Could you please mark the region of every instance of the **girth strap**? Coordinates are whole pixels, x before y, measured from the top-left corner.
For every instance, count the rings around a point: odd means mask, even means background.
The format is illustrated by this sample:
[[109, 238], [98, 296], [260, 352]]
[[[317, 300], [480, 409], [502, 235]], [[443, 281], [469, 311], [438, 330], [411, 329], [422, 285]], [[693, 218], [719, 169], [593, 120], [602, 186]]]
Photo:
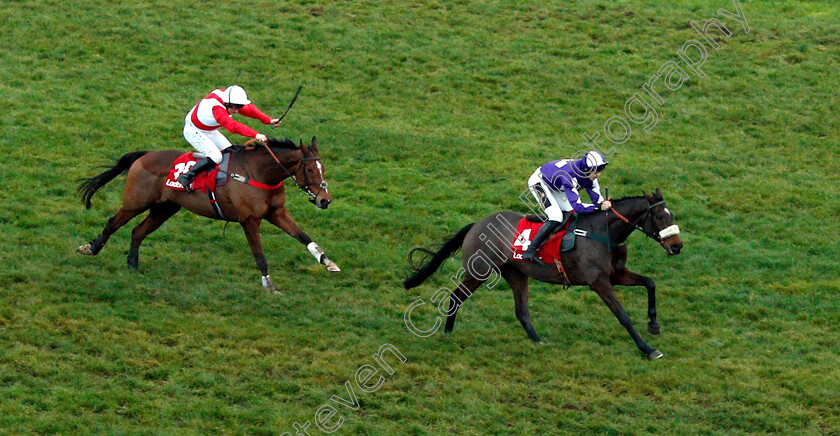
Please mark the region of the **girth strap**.
[[234, 173], [230, 173], [230, 177], [237, 181], [248, 185], [253, 186], [259, 189], [268, 190], [274, 190], [278, 189], [283, 186], [283, 181], [275, 185], [267, 185], [256, 181], [245, 176]]
[[217, 214], [221, 219], [226, 221], [230, 221], [224, 214], [219, 206], [217, 202], [216, 197], [214, 192], [210, 190], [208, 190], [208, 194], [209, 200], [214, 209]]

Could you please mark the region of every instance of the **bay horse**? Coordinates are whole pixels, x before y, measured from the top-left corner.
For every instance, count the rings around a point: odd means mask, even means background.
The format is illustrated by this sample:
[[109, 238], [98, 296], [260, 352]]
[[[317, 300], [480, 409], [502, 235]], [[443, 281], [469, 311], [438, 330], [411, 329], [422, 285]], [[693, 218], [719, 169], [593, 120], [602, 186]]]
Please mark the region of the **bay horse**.
[[294, 221], [286, 208], [285, 179], [292, 178], [297, 185], [319, 209], [326, 209], [332, 200], [324, 175], [324, 167], [318, 152], [317, 139], [313, 137], [309, 145], [297, 145], [289, 139], [280, 140], [270, 139], [263, 147], [251, 148], [255, 140], [249, 141], [245, 147], [236, 145], [231, 153], [228, 171], [231, 176], [230, 180], [216, 189], [216, 202], [222, 215], [213, 207], [207, 194], [198, 190], [191, 193], [166, 187], [165, 182], [176, 159], [185, 152], [176, 150], [131, 152], [122, 156], [113, 167], [96, 176], [83, 179], [78, 189], [86, 208], [90, 209], [92, 196], [101, 188], [121, 174], [127, 172], [122, 206], [116, 214], [108, 220], [102, 232], [92, 241], [79, 247], [76, 252], [86, 255], [97, 255], [114, 232], [138, 215], [148, 210], [148, 216], [133, 229], [127, 261], [130, 268], [137, 269], [139, 264], [139, 248], [143, 240], [182, 208], [207, 218], [239, 222], [243, 228], [258, 268], [262, 275], [262, 285], [271, 292], [278, 293], [269, 275], [268, 266], [262, 247], [259, 227], [263, 218], [277, 226], [306, 246], [312, 255], [329, 271], [338, 272], [339, 268], [309, 236]]
[[462, 250], [462, 267], [456, 275], [457, 288], [450, 294], [448, 310], [440, 309], [447, 317], [444, 333], [452, 332], [458, 310], [479, 286], [494, 276], [500, 275], [510, 286], [514, 294], [515, 313], [530, 339], [538, 343], [542, 342], [531, 321], [528, 306], [529, 296], [528, 277], [547, 283], [568, 285], [584, 285], [596, 292], [626, 330], [640, 350], [650, 359], [662, 358], [663, 354], [646, 343], [640, 336], [618, 299], [613, 286], [645, 286], [648, 294], [648, 332], [655, 335], [660, 332], [656, 308], [655, 282], [650, 278], [633, 272], [626, 267], [627, 253], [625, 241], [634, 230], [639, 230], [662, 246], [668, 255], [677, 255], [683, 246], [679, 236], [679, 228], [673, 224], [673, 217], [667, 206], [659, 188], [651, 195], [621, 198], [613, 201], [611, 210], [578, 216], [578, 234], [587, 233], [587, 237], [578, 236], [573, 249], [561, 253], [560, 263], [564, 272], [560, 272], [559, 265], [549, 264], [543, 265], [513, 259], [512, 244], [517, 233], [517, 224], [525, 215], [515, 212], [499, 212], [464, 227], [436, 252], [416, 247], [410, 255], [417, 251], [425, 252], [430, 258], [421, 265], [412, 268], [413, 274], [404, 281], [404, 288], [409, 289], [418, 286], [434, 274], [445, 260], [458, 250]]

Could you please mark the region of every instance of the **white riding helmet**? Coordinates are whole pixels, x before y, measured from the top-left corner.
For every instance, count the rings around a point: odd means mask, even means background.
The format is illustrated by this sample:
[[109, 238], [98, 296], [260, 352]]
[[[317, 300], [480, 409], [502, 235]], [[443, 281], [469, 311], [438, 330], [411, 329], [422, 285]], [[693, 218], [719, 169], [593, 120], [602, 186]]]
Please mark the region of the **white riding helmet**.
[[252, 103], [247, 97], [245, 90], [241, 87], [237, 85], [231, 85], [224, 91], [225, 99], [225, 104], [244, 105], [242, 106]]
[[605, 158], [598, 152], [593, 150], [586, 153], [584, 157], [585, 167], [591, 170], [603, 170], [608, 164]]

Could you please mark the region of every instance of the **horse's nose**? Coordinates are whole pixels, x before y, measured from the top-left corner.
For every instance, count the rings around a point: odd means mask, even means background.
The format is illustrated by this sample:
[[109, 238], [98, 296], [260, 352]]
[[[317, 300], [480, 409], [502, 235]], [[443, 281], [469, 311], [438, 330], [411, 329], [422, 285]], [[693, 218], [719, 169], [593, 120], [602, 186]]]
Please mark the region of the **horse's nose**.
[[671, 247], [672, 251], [673, 254], [675, 255], [680, 253], [682, 246], [682, 244], [676, 244]]
[[318, 204], [318, 207], [321, 209], [327, 209], [331, 201], [327, 199], [321, 199]]

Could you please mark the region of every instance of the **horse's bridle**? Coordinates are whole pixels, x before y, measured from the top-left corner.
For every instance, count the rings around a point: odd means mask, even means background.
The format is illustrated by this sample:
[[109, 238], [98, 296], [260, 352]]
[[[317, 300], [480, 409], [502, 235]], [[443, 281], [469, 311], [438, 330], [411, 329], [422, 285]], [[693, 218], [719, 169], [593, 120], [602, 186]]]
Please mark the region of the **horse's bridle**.
[[[298, 188], [305, 192], [309, 197], [310, 201], [314, 201], [317, 195], [308, 188], [313, 185], [317, 185], [323, 189], [327, 189], [328, 185], [326, 181], [319, 182], [309, 182], [305, 168], [303, 172], [304, 180], [304, 184], [299, 183], [296, 178], [281, 162], [266, 143], [262, 143], [275, 161], [286, 174], [287, 176], [292, 178]], [[321, 161], [320, 157], [315, 158], [311, 157], [303, 157], [300, 164], [305, 167], [305, 163], [308, 161]]]
[[[307, 194], [312, 202], [318, 195], [314, 193], [309, 189], [309, 186], [315, 185], [319, 186], [322, 190], [328, 189], [328, 184], [324, 179], [321, 183], [315, 182], [309, 182], [306, 170], [304, 169], [303, 173], [304, 179], [304, 184], [302, 185], [297, 182], [296, 178], [292, 177], [295, 182], [300, 189], [307, 193]], [[302, 158], [301, 165], [305, 166], [305, 162], [310, 161], [321, 161], [320, 157], [315, 158], [309, 157], [311, 158]], [[289, 172], [286, 170], [287, 174]]]
[[679, 228], [677, 225], [668, 226], [657, 233], [649, 233], [641, 226], [638, 223], [651, 216], [650, 211], [655, 207], [666, 204], [664, 200], [662, 200], [648, 205], [643, 215], [638, 218], [635, 222], [631, 222], [625, 217], [615, 210], [615, 208], [610, 208], [611, 211], [624, 222], [630, 224], [648, 237], [654, 240], [658, 243], [662, 244], [663, 240], [669, 237], [677, 235], [680, 233]]

